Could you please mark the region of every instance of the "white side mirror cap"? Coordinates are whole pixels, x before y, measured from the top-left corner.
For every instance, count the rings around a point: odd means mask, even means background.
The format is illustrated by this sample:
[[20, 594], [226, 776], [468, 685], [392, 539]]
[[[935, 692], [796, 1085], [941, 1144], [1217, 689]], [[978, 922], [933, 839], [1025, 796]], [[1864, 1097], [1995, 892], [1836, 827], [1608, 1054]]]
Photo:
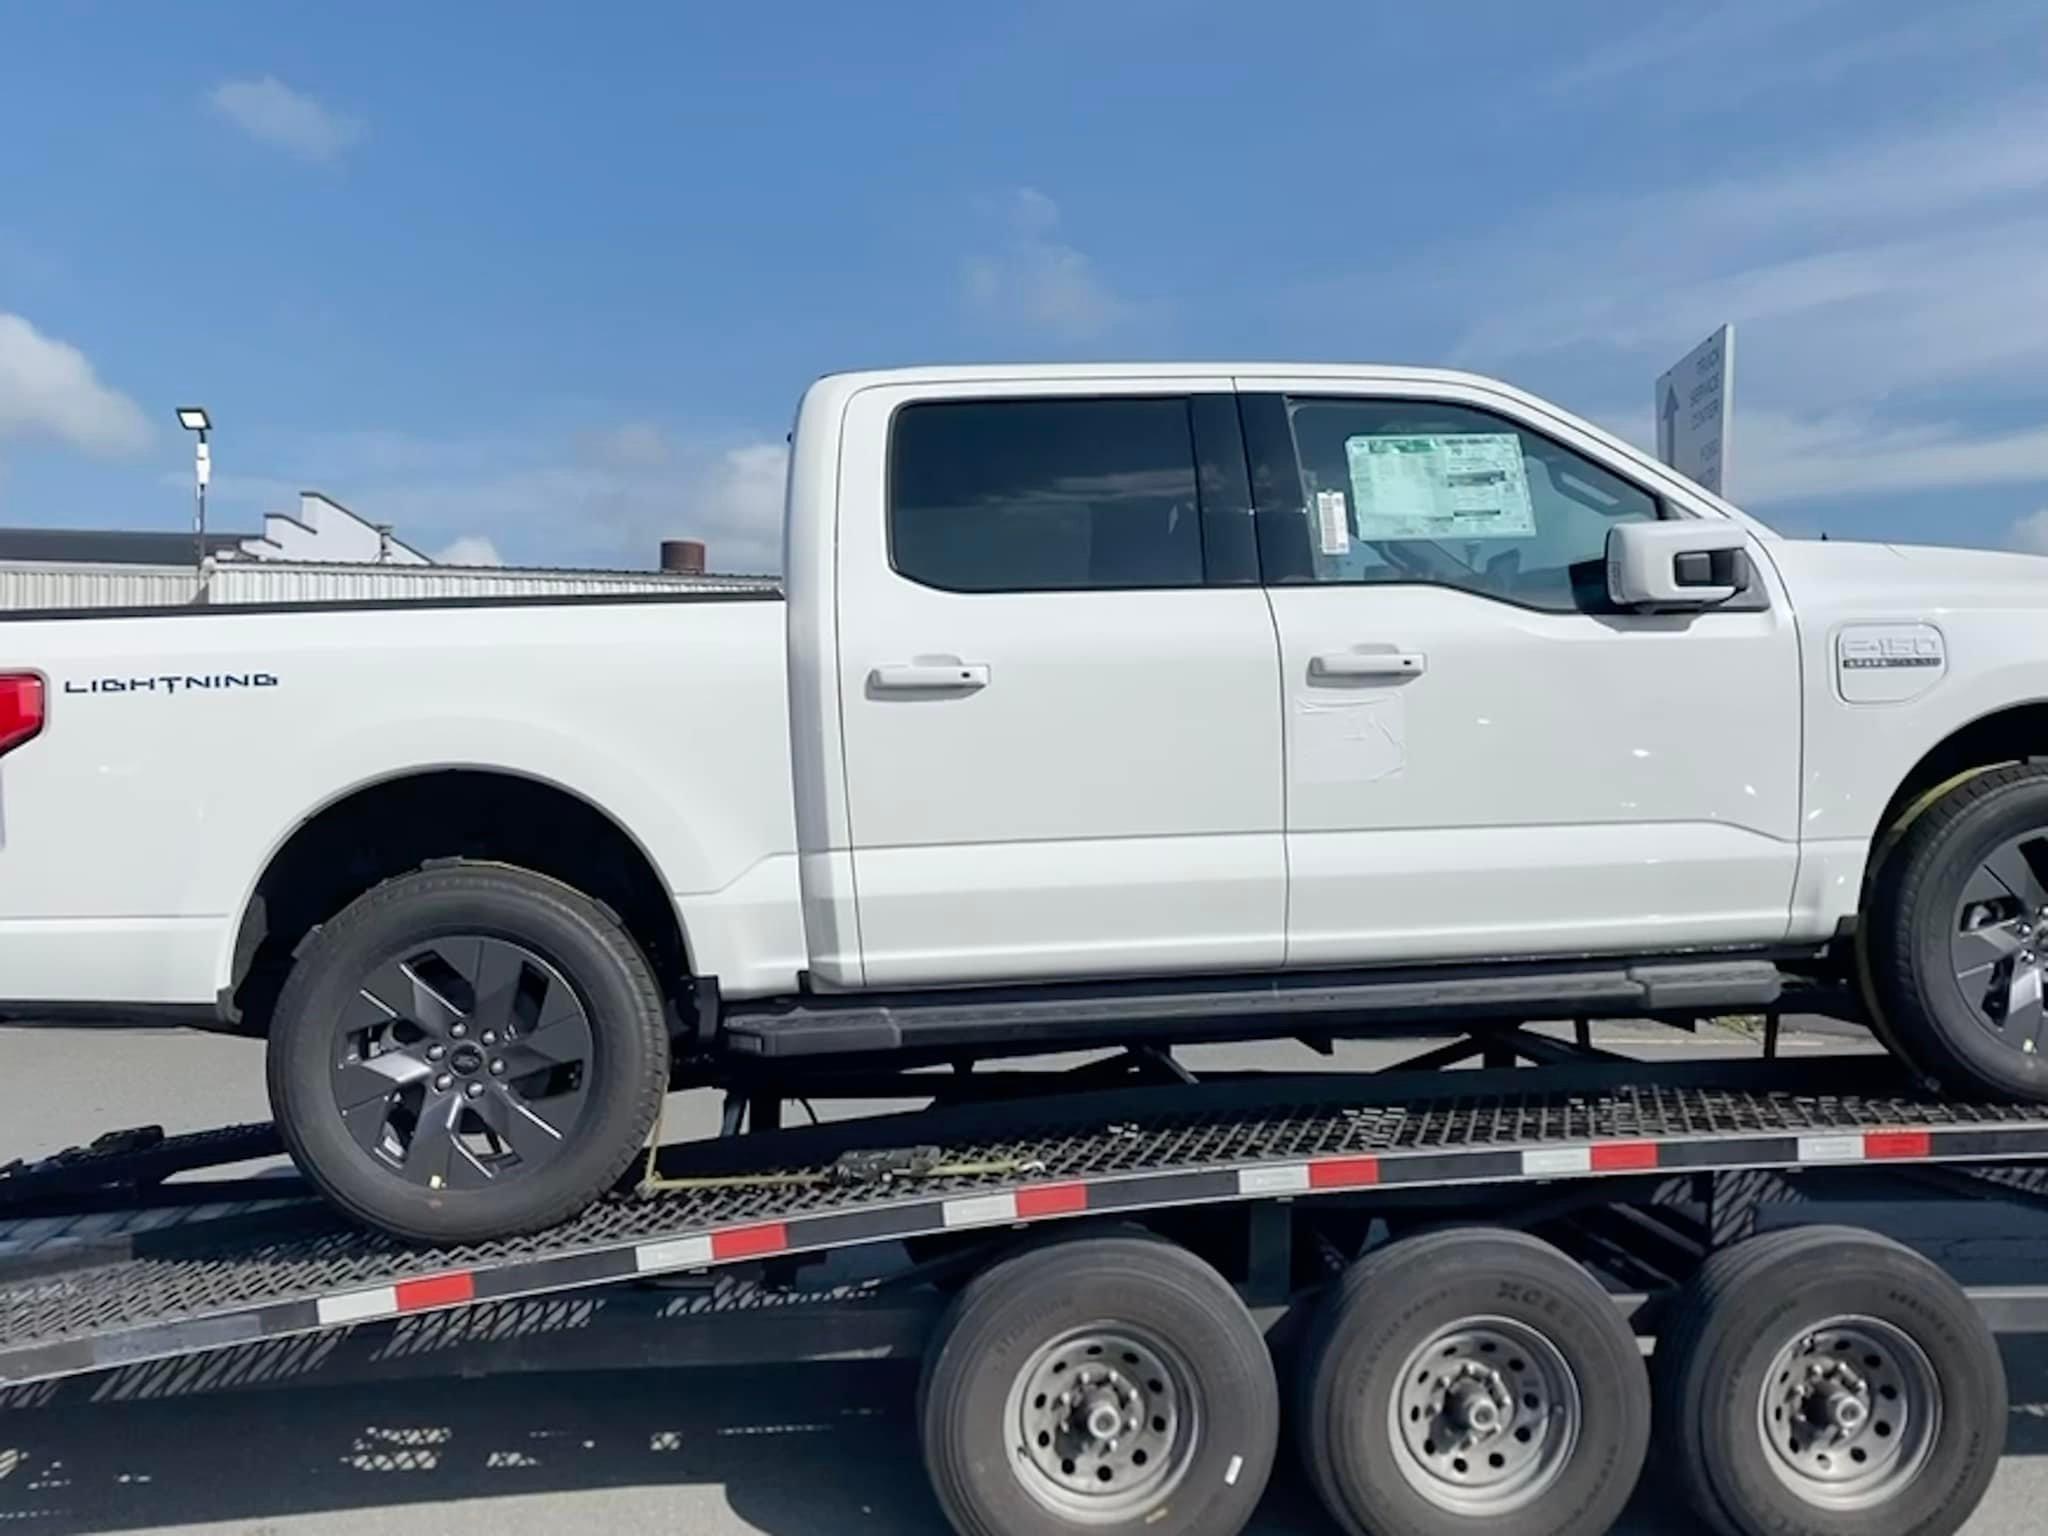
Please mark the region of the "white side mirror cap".
[[1621, 607], [1643, 610], [1694, 610], [1724, 604], [1749, 588], [1753, 579], [1744, 531], [1733, 524], [1716, 520], [1663, 520], [1619, 524], [1608, 533], [1607, 581], [1610, 598]]

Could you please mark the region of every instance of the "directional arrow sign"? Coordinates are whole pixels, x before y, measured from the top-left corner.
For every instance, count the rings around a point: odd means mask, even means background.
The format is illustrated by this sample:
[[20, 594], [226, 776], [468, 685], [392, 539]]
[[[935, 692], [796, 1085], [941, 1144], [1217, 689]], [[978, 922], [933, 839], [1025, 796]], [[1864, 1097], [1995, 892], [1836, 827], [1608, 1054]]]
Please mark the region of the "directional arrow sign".
[[1686, 355], [1655, 382], [1658, 458], [1713, 493], [1725, 495], [1732, 410], [1734, 343], [1732, 326], [1725, 325]]

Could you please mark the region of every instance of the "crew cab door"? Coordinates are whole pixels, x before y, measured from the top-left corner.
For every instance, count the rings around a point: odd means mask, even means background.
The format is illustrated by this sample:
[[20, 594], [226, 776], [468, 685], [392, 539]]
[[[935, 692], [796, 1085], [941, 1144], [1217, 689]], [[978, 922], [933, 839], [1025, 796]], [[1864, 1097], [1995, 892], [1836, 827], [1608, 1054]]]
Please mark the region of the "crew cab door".
[[1262, 560], [1282, 648], [1291, 884], [1288, 963], [1296, 966], [1757, 943], [1784, 936], [1797, 860], [1800, 727], [1796, 638], [1770, 562], [1753, 550], [1751, 591], [1719, 610], [1661, 615], [1620, 610], [1606, 598], [1606, 533], [1622, 520], [1714, 514], [1574, 425], [1506, 392], [1390, 378], [1384, 385], [1258, 379], [1241, 398], [1259, 508]]
[[1227, 378], [1050, 382], [874, 386], [849, 401], [839, 488], [839, 678], [855, 902], [866, 986], [979, 982], [1012, 978], [1278, 966], [1284, 953], [1285, 907], [1277, 640], [1257, 575], [1248, 490], [1231, 386]]

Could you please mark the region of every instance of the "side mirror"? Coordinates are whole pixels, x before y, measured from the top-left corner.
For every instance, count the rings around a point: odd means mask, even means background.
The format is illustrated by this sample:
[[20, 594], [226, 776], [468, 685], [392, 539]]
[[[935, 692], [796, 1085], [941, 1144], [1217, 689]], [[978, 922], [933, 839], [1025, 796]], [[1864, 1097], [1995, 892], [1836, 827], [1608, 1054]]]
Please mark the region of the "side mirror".
[[1609, 532], [1607, 547], [1607, 582], [1610, 598], [1621, 607], [1648, 611], [1697, 610], [1724, 604], [1749, 588], [1753, 578], [1744, 533], [1734, 524], [1707, 520], [1660, 520], [1619, 524]]

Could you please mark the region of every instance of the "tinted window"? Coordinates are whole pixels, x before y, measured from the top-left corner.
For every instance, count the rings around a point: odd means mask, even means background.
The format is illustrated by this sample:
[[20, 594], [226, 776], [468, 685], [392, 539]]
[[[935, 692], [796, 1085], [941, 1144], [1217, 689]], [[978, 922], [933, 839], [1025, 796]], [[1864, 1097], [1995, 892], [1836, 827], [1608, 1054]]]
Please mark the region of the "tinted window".
[[928, 402], [904, 407], [895, 417], [891, 449], [889, 528], [892, 564], [901, 574], [934, 587], [966, 592], [1195, 586], [1203, 581], [1202, 537], [1189, 409], [1183, 398], [1097, 399]]
[[1464, 407], [1414, 401], [1293, 399], [1285, 403], [1299, 492], [1286, 486], [1271, 507], [1261, 504], [1261, 553], [1269, 582], [1422, 582], [1449, 585], [1528, 606], [1564, 611], [1605, 606], [1604, 564], [1608, 531], [1618, 522], [1655, 519], [1660, 513], [1655, 497], [1569, 449], [1488, 413]]

